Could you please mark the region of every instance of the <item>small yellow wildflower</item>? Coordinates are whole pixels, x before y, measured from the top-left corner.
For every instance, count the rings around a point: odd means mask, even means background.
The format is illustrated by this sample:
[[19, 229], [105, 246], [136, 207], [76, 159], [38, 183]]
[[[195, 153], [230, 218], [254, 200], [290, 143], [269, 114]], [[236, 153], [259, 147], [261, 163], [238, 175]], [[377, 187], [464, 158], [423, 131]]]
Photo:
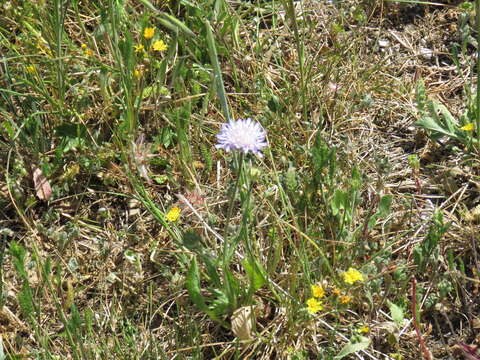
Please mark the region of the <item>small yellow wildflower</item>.
[[473, 131], [475, 128], [474, 123], [469, 123], [465, 125], [460, 128], [461, 130], [466, 131]]
[[86, 48], [87, 50], [87, 44], [83, 43], [81, 44], [81, 48], [85, 50]]
[[136, 45], [135, 44], [134, 49], [135, 53], [140, 53], [144, 51], [144, 45], [140, 44]]
[[332, 293], [333, 295], [338, 296], [341, 294], [341, 290], [340, 290], [337, 288], [333, 288]]
[[339, 299], [341, 304], [347, 304], [351, 302], [351, 297], [347, 295], [343, 295], [342, 297], [341, 295]]
[[147, 27], [146, 29], [145, 27], [143, 34], [144, 38], [148, 40], [153, 38], [155, 32], [155, 28], [153, 27]]
[[362, 282], [364, 281], [363, 275], [357, 270], [352, 268], [349, 268], [348, 271], [344, 272], [343, 275], [344, 281], [348, 284], [352, 285], [353, 284], [357, 281]]
[[136, 78], [140, 78], [141, 77], [143, 72], [141, 70], [137, 69], [135, 69], [133, 73]]
[[92, 49], [86, 49], [85, 52], [85, 56], [89, 56], [87, 57], [93, 56], [94, 53]]
[[311, 291], [314, 298], [320, 298], [324, 297], [325, 293], [325, 292], [322, 286], [320, 285], [311, 285]]
[[307, 311], [312, 315], [323, 309], [322, 303], [318, 300], [314, 298], [311, 298], [306, 301], [307, 307]]
[[31, 74], [33, 74], [37, 71], [36, 70], [35, 66], [31, 65], [30, 65], [26, 67], [26, 71]]
[[362, 326], [358, 329], [357, 330], [358, 333], [367, 333], [371, 330], [370, 329], [367, 325], [364, 325]]
[[181, 210], [180, 208], [176, 207], [172, 207], [166, 215], [166, 219], [171, 222], [175, 222], [176, 221], [180, 218]]
[[152, 49], [155, 51], [163, 51], [167, 50], [168, 47], [167, 46], [164, 42], [163, 40], [157, 40], [153, 42]]

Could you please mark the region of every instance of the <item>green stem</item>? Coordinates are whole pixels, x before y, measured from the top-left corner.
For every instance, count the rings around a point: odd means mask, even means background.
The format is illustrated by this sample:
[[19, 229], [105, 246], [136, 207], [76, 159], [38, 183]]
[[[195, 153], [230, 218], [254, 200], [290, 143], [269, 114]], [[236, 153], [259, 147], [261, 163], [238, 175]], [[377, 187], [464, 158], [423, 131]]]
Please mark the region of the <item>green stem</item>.
[[245, 153], [241, 152], [239, 158], [236, 153], [234, 159], [235, 164], [234, 165], [237, 172], [237, 177], [233, 191], [233, 193], [229, 200], [229, 206], [227, 212], [225, 227], [225, 234], [224, 238], [225, 240], [223, 246], [223, 261], [225, 266], [227, 252], [228, 242], [227, 240], [228, 236], [228, 228], [231, 218], [233, 210], [233, 206], [238, 190], [240, 182], [243, 169], [244, 158], [244, 154]]

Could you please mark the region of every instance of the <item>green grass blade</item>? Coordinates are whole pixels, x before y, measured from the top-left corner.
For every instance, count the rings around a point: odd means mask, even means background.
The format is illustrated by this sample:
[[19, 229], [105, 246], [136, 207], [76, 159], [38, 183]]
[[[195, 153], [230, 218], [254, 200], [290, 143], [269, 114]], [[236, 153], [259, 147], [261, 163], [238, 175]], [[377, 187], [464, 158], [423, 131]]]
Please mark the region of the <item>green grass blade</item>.
[[207, 19], [205, 22], [206, 33], [206, 37], [210, 59], [213, 68], [214, 76], [214, 81], [216, 89], [217, 94], [225, 117], [228, 121], [230, 118], [230, 114], [226, 94], [225, 89], [223, 83], [223, 79], [218, 58], [215, 42], [210, 23]]

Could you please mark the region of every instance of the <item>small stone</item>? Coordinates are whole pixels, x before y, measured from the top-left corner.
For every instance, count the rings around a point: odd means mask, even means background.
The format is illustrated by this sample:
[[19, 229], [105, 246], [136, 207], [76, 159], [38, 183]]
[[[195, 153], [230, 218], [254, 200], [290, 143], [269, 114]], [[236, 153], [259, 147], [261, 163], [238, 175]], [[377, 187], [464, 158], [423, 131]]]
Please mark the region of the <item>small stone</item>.
[[389, 46], [390, 44], [391, 43], [387, 40], [379, 40], [378, 43], [379, 46], [383, 48], [385, 48]]

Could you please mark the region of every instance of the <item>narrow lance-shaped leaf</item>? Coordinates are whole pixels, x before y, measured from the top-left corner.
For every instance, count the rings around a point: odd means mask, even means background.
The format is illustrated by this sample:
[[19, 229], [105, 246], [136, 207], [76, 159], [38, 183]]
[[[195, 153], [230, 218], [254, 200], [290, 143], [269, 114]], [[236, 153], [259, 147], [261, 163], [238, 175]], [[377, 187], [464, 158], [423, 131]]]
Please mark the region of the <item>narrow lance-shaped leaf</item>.
[[351, 341], [345, 345], [341, 350], [334, 358], [335, 360], [339, 360], [347, 356], [348, 355], [364, 350], [370, 345], [370, 339], [367, 338], [359, 335], [358, 340], [360, 341], [354, 342]]
[[226, 94], [223, 83], [222, 75], [219, 63], [214, 39], [210, 24], [207, 19], [205, 22], [206, 33], [206, 37], [210, 59], [212, 65], [214, 76], [214, 81], [217, 93], [222, 109], [227, 120], [230, 120], [230, 115], [227, 102]]

